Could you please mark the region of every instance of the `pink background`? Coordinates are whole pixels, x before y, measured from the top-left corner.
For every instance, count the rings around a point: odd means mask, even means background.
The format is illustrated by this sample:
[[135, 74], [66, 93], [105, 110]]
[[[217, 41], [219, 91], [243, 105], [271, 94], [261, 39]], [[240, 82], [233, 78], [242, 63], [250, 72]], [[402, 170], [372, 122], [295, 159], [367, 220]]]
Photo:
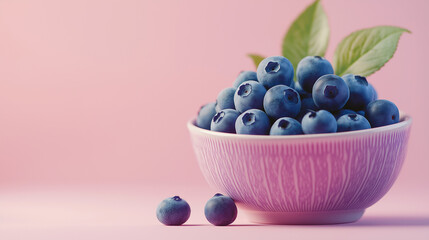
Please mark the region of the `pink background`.
[[[191, 148], [186, 122], [195, 116], [201, 104], [214, 100], [220, 90], [231, 85], [240, 70], [255, 69], [246, 53], [259, 53], [267, 56], [281, 54], [281, 42], [287, 28], [293, 20], [311, 1], [139, 1], [135, 0], [110, 1], [2, 0], [0, 6], [0, 189], [36, 188], [42, 186], [71, 188], [78, 186], [147, 186], [151, 189], [160, 186], [154, 201], [159, 201], [165, 196], [194, 189], [203, 189], [207, 186], [199, 170]], [[412, 116], [414, 120], [408, 155], [399, 178], [392, 190], [398, 201], [409, 192], [419, 192], [419, 196], [428, 196], [429, 168], [429, 123], [427, 65], [429, 53], [428, 15], [429, 1], [416, 1], [324, 0], [323, 5], [329, 16], [331, 36], [327, 57], [331, 61], [336, 46], [343, 37], [356, 30], [377, 25], [395, 25], [410, 29], [413, 33], [402, 35], [395, 57], [380, 71], [368, 78], [378, 91], [381, 98], [392, 100], [399, 108]]]

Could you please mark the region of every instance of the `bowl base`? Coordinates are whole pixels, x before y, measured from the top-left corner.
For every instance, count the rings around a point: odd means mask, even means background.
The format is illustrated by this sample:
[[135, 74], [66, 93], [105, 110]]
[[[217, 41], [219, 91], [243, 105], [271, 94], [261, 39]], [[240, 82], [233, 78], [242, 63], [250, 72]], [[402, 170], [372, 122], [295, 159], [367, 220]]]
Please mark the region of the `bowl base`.
[[364, 213], [365, 209], [349, 210], [328, 211], [318, 212], [273, 212], [261, 211], [249, 210], [243, 209], [247, 216], [250, 221], [256, 223], [263, 224], [286, 225], [315, 225], [332, 224], [349, 223], [354, 222], [360, 219]]

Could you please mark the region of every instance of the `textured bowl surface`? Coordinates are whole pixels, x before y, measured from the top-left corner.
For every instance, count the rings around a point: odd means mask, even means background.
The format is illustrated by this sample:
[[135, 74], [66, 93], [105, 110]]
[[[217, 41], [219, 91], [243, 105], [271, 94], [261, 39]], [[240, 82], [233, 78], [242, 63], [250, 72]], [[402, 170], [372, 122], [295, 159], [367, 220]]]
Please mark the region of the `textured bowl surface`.
[[396, 179], [404, 162], [412, 119], [402, 114], [400, 123], [366, 130], [340, 133], [302, 135], [292, 136], [262, 136], [221, 133], [206, 130], [196, 127], [193, 121], [188, 122], [192, 143], [200, 168], [208, 183], [214, 188], [232, 197], [253, 222], [272, 224], [328, 224], [358, 221], [365, 209], [372, 205], [385, 195]]

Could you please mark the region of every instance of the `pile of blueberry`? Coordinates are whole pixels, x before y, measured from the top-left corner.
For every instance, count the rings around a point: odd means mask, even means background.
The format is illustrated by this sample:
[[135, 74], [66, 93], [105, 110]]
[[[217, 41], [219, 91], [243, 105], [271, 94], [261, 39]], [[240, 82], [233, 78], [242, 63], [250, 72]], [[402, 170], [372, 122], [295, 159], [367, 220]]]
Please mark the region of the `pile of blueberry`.
[[[212, 198], [208, 200], [205, 206], [204, 211], [207, 220], [212, 224], [218, 226], [225, 226], [230, 224], [234, 222], [237, 216], [237, 208], [234, 201], [230, 197], [217, 193]], [[189, 219], [191, 211], [189, 204], [183, 199], [178, 196], [173, 196], [175, 197], [168, 198], [162, 201], [158, 206], [156, 213], [158, 220], [162, 223], [166, 225], [181, 225]]]
[[376, 91], [366, 78], [358, 75], [348, 74], [341, 77], [334, 75], [334, 71], [329, 61], [322, 57], [316, 56], [307, 56], [299, 62], [296, 72], [297, 82], [293, 81], [294, 71], [292, 64], [287, 58], [279, 56], [265, 58], [259, 65], [256, 72], [250, 71], [242, 71], [233, 84], [233, 87], [224, 89], [219, 93], [215, 103], [210, 103], [201, 107], [196, 120], [197, 126], [213, 131], [230, 133], [262, 135], [291, 135], [340, 132], [367, 129], [397, 123], [399, 119], [399, 111], [395, 104], [387, 100], [378, 100]]

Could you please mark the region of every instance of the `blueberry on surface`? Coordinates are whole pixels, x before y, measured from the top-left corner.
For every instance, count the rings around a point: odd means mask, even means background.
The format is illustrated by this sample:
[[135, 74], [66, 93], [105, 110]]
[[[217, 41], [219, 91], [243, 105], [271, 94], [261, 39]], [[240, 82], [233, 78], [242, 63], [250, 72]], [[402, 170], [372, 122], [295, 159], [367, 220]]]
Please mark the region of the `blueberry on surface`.
[[168, 198], [162, 201], [158, 206], [156, 212], [157, 217], [160, 222], [166, 225], [181, 225], [189, 219], [191, 211], [189, 204], [183, 199], [178, 196], [173, 196], [175, 197]]
[[371, 126], [367, 119], [363, 116], [355, 113], [353, 114], [348, 114], [344, 115], [337, 119], [337, 131], [340, 132], [351, 131], [367, 129], [371, 128]]
[[311, 110], [315, 111], [320, 110], [315, 104], [313, 99], [311, 95], [310, 96], [302, 98], [301, 99], [301, 109], [297, 116], [294, 118], [300, 122], [306, 113], [307, 113]]
[[356, 112], [352, 110], [348, 109], [342, 109], [333, 113], [334, 117], [337, 119], [344, 115], [349, 114], [356, 114]]
[[375, 127], [379, 127], [392, 124], [399, 122], [399, 111], [396, 105], [392, 102], [387, 100], [384, 100], [380, 99], [382, 100], [377, 100], [373, 101], [367, 105], [365, 112], [365, 116], [373, 128]]
[[298, 82], [303, 89], [304, 90], [311, 93], [312, 92], [314, 83], [322, 76], [328, 74], [333, 74], [334, 72], [333, 68], [330, 62], [324, 58], [319, 56], [307, 56], [301, 60], [298, 64], [296, 73]]
[[258, 109], [251, 109], [242, 113], [237, 119], [235, 123], [236, 133], [239, 134], [264, 135], [268, 135], [271, 126], [269, 117], [266, 114], [266, 113]]
[[294, 75], [294, 71], [292, 63], [286, 58], [282, 56], [274, 56], [263, 59], [258, 66], [257, 71], [257, 77], [259, 82], [267, 89], [277, 85], [283, 85], [290, 86], [292, 83]]
[[270, 135], [296, 135], [303, 134], [302, 128], [300, 123], [296, 120], [292, 118], [288, 117], [278, 118], [277, 120], [272, 126], [270, 130]]
[[329, 133], [333, 133], [337, 131], [337, 122], [334, 116], [329, 112], [325, 110], [321, 110], [317, 111], [311, 111], [306, 114], [303, 118], [301, 123], [303, 131], [306, 134]]
[[276, 85], [268, 90], [265, 95], [263, 102], [264, 109], [268, 116], [272, 117], [273, 119], [277, 119], [283, 117], [295, 117], [299, 112], [301, 108], [301, 103], [300, 96], [296, 90], [285, 85]]
[[328, 74], [321, 77], [316, 81], [313, 87], [313, 91], [312, 93], [313, 99], [315, 103], [320, 109], [324, 109], [332, 112], [341, 109], [345, 105], [349, 98], [350, 92], [348, 87], [344, 80], [340, 77], [332, 74]]
[[206, 219], [212, 224], [218, 226], [225, 226], [230, 224], [234, 222], [237, 216], [237, 208], [234, 201], [230, 197], [217, 193], [212, 198], [208, 200], [205, 206], [204, 211]]
[[205, 129], [210, 130], [211, 121], [213, 117], [216, 113], [215, 107], [215, 103], [209, 103], [207, 104], [202, 106], [199, 111], [198, 114], [196, 121], [196, 125], [201, 128]]
[[243, 112], [249, 109], [263, 109], [263, 101], [266, 91], [266, 90], [261, 83], [254, 81], [246, 81], [241, 84], [236, 90], [234, 96], [234, 103], [235, 107], [239, 112]]
[[349, 88], [350, 96], [345, 106], [347, 108], [357, 111], [364, 109], [368, 103], [372, 101], [374, 96], [373, 88], [371, 88], [365, 77], [358, 75], [350, 74], [342, 76], [343, 80], [345, 81]]
[[236, 133], [235, 128], [235, 122], [236, 120], [240, 114], [239, 112], [233, 109], [224, 109], [216, 113], [212, 120], [210, 129], [213, 131], [231, 133]]
[[248, 81], [258, 81], [256, 72], [252, 71], [241, 71], [238, 76], [234, 82], [233, 84], [233, 88], [238, 88], [243, 82]]
[[216, 101], [215, 109], [218, 113], [220, 110], [227, 109], [235, 109], [234, 100], [235, 89], [233, 88], [225, 88], [227, 89], [223, 89], [218, 95]]

